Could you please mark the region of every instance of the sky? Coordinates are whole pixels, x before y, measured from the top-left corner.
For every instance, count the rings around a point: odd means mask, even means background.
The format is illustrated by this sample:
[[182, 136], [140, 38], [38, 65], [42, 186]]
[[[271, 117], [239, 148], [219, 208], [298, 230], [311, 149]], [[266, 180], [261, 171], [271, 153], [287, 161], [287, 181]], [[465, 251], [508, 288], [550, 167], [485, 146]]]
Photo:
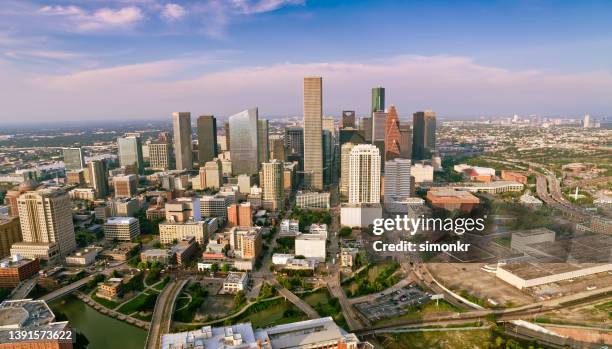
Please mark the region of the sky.
[[393, 103], [404, 117], [418, 110], [431, 109], [444, 117], [487, 117], [536, 114], [543, 116], [612, 116], [612, 2], [532, 0], [498, 1], [464, 1], [202, 0], [0, 0], [0, 122], [8, 124], [66, 121], [148, 119], [169, 118], [173, 111], [191, 111], [192, 115], [211, 114], [224, 117], [256, 105], [262, 117], [299, 116], [302, 112], [302, 77], [323, 76], [324, 114], [338, 117], [342, 110], [356, 110], [360, 116], [369, 113], [371, 87], [385, 86], [388, 105]]

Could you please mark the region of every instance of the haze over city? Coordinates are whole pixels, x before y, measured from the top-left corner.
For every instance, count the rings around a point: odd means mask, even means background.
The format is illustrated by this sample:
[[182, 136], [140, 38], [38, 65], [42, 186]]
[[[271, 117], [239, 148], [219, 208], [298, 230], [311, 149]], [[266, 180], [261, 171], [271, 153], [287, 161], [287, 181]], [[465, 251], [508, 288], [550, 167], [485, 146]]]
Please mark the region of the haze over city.
[[0, 10], [0, 79], [3, 83], [1, 122], [22, 123], [111, 119], [144, 119], [168, 117], [172, 111], [183, 110], [227, 116], [254, 105], [268, 117], [301, 116], [301, 78], [310, 74], [324, 77], [324, 115], [339, 115], [341, 110], [354, 109], [359, 114], [368, 114], [370, 86], [385, 85], [388, 103], [397, 105], [400, 116], [409, 116], [413, 111], [432, 108], [442, 117], [454, 118], [528, 115], [581, 117], [585, 112], [598, 117], [607, 116], [612, 106], [610, 63], [612, 28], [609, 23], [610, 2], [598, 1], [573, 3], [559, 2], [473, 2], [467, 5], [444, 1], [418, 2], [261, 0], [257, 1], [166, 1], [150, 0], [70, 1], [6, 0]]

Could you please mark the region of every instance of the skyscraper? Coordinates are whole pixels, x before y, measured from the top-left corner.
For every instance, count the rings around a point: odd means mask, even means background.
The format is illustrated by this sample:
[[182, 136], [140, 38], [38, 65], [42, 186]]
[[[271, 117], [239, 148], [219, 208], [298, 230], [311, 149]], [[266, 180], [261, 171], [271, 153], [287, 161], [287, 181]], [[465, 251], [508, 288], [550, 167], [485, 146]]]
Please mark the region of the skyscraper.
[[155, 141], [149, 144], [149, 154], [150, 168], [158, 170], [170, 170], [170, 144], [166, 142], [160, 141]]
[[270, 157], [272, 159], [276, 159], [282, 161], [286, 161], [285, 148], [285, 143], [284, 139], [282, 135], [271, 135], [269, 139]]
[[83, 169], [85, 166], [84, 158], [82, 150], [79, 146], [78, 148], [62, 148], [63, 156], [63, 160], [66, 172], [71, 171]]
[[384, 111], [385, 109], [385, 90], [383, 87], [380, 86], [372, 88], [372, 97], [371, 112], [373, 113], [379, 111]]
[[342, 117], [341, 122], [342, 122], [341, 126], [344, 128], [348, 127], [355, 128], [355, 111], [350, 111], [344, 110], [346, 111], [342, 111]]
[[118, 146], [119, 160], [120, 166], [126, 167], [129, 170], [134, 173], [143, 173], [144, 169], [144, 162], [143, 157], [141, 140], [139, 136], [133, 135], [125, 135], [127, 136], [117, 138]]
[[67, 194], [61, 190], [56, 190], [45, 189], [22, 194], [18, 200], [19, 214], [23, 239], [27, 243], [57, 244], [59, 248], [59, 255], [66, 256], [76, 248], [76, 244], [70, 200]]
[[282, 209], [283, 199], [283, 183], [284, 171], [283, 163], [277, 160], [273, 160], [269, 162], [262, 163], [262, 178], [261, 182], [262, 186], [262, 201], [264, 208], [276, 211]]
[[303, 84], [303, 92], [304, 134], [304, 163], [305, 185], [313, 190], [323, 190], [323, 184], [322, 127], [322, 77], [305, 77]]
[[400, 132], [400, 157], [406, 159], [412, 158], [412, 131], [410, 125], [401, 124], [399, 128]]
[[356, 204], [380, 203], [380, 186], [381, 158], [379, 150], [376, 146], [369, 144], [360, 144], [352, 148], [349, 159], [349, 204]]
[[230, 140], [230, 150], [232, 165], [232, 171], [233, 175], [246, 174], [253, 175], [258, 173], [259, 166], [258, 131], [258, 108], [252, 108], [230, 116], [229, 121], [229, 129], [232, 136]]
[[400, 126], [399, 118], [395, 106], [391, 105], [388, 110], [387, 114], [385, 136], [385, 142], [384, 140], [385, 147], [385, 161], [388, 161], [398, 157], [400, 157], [401, 150], [400, 145], [401, 143]]
[[200, 164], [204, 164], [208, 161], [210, 161], [217, 156], [217, 135], [216, 118], [211, 115], [198, 116], [197, 123], [198, 153], [198, 160]]
[[412, 158], [415, 160], [422, 160], [431, 158], [431, 155], [435, 149], [436, 139], [436, 114], [430, 110], [426, 110], [413, 113], [413, 137]]
[[105, 162], [98, 160], [91, 160], [87, 165], [88, 168], [89, 182], [91, 186], [94, 190], [97, 198], [105, 198], [108, 194], [108, 181]]
[[191, 118], [191, 114], [188, 112], [173, 112], [173, 119], [174, 147], [176, 166], [176, 170], [189, 170], [193, 168], [192, 153], [192, 139]]
[[360, 120], [359, 125], [359, 129], [361, 132], [366, 142], [372, 142], [372, 117], [361, 117]]
[[304, 136], [303, 129], [298, 127], [289, 127], [285, 129], [285, 139], [286, 155], [293, 155], [297, 154], [298, 155], [303, 156], [304, 152]]
[[341, 170], [340, 179], [340, 194], [345, 197], [348, 196], [349, 178], [349, 171], [350, 155], [353, 148], [356, 144], [351, 142], [347, 142], [341, 145], [341, 151], [340, 172]]
[[585, 114], [583, 120], [583, 127], [586, 128], [592, 127], [591, 126], [590, 120], [590, 116], [589, 114]]
[[[216, 158], [207, 162], [204, 166], [205, 170], [206, 188], [210, 188], [219, 189], [223, 184], [222, 169], [222, 165], [219, 159]], [[201, 169], [199, 173], [202, 173]]]
[[323, 180], [325, 185], [330, 185], [332, 181], [333, 165], [334, 155], [333, 151], [334, 147], [333, 133], [326, 129], [322, 131], [323, 155]]
[[384, 189], [384, 203], [403, 201], [411, 196], [411, 159], [406, 159], [394, 158], [396, 159], [386, 161], [385, 166]]
[[260, 162], [267, 162], [269, 159], [270, 150], [269, 152], [269, 127], [268, 120], [262, 119], [258, 119], [258, 129], [257, 127], [258, 134], [258, 154]]

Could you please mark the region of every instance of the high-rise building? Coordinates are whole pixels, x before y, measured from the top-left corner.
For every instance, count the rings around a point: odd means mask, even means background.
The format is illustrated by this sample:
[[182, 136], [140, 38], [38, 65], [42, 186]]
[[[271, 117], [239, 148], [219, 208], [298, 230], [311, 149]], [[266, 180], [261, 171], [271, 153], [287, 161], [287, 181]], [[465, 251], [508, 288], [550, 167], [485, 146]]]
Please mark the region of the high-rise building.
[[139, 220], [135, 218], [131, 217], [110, 217], [104, 224], [104, 235], [106, 240], [111, 241], [117, 240], [122, 241], [130, 241], [140, 235], [140, 231]]
[[332, 117], [323, 117], [322, 120], [322, 130], [327, 130], [333, 135], [335, 135], [335, 119]]
[[400, 134], [400, 157], [406, 159], [412, 158], [412, 131], [410, 125], [401, 124], [399, 128]]
[[371, 111], [372, 113], [385, 110], [385, 90], [383, 87], [380, 86], [372, 88], [372, 98]]
[[205, 173], [205, 177], [206, 183], [205, 188], [211, 188], [218, 189], [222, 186], [223, 182], [222, 169], [222, 165], [220, 160], [216, 158], [210, 161], [209, 161], [204, 165]]
[[[61, 256], [68, 256], [76, 247], [75, 234], [72, 217], [72, 211], [69, 197], [64, 191], [60, 190], [43, 189], [22, 194], [18, 199], [18, 208], [22, 234], [24, 243], [45, 244], [48, 248], [51, 245], [57, 245], [57, 250]], [[11, 254], [18, 253], [27, 258], [31, 258], [25, 253], [20, 253], [21, 246], [14, 245]], [[46, 256], [42, 256], [46, 259], [51, 259], [55, 256]]]
[[193, 168], [192, 145], [192, 139], [191, 116], [190, 112], [174, 112], [173, 115], [174, 150], [175, 154], [176, 170], [189, 170]]
[[355, 111], [350, 111], [344, 110], [346, 111], [342, 111], [342, 116], [341, 123], [342, 121], [341, 127], [345, 128], [348, 127], [355, 128]]
[[198, 159], [200, 164], [204, 164], [209, 161], [210, 161], [218, 155], [217, 150], [217, 135], [216, 118], [211, 115], [198, 116], [197, 123], [198, 153]]
[[157, 170], [170, 170], [171, 159], [170, 152], [171, 148], [169, 143], [160, 141], [156, 141], [149, 144], [149, 159], [151, 168]]
[[349, 171], [350, 155], [353, 148], [356, 144], [350, 142], [346, 142], [341, 147], [341, 164], [340, 187], [339, 189], [342, 196], [348, 196], [349, 178]]
[[334, 154], [334, 144], [333, 133], [326, 129], [322, 131], [323, 158], [323, 176], [324, 184], [328, 185], [332, 183], [333, 166]]
[[322, 77], [305, 77], [303, 85], [303, 93], [304, 133], [304, 163], [305, 185], [309, 188], [315, 190], [323, 190], [323, 184], [322, 127]]
[[144, 168], [144, 164], [141, 141], [139, 136], [133, 135], [128, 135], [130, 136], [119, 137], [117, 141], [118, 145], [119, 160], [120, 166], [126, 167], [130, 171], [134, 173], [143, 173]]
[[243, 259], [255, 259], [261, 251], [262, 245], [262, 241], [261, 232], [259, 227], [233, 227], [230, 231], [230, 247], [236, 256]]
[[241, 226], [246, 227], [253, 226], [252, 216], [253, 214], [253, 209], [250, 202], [244, 202], [239, 204], [233, 204], [228, 207], [228, 224], [236, 226]]
[[387, 113], [383, 111], [377, 111], [372, 114], [372, 135], [371, 142], [378, 145], [381, 151], [381, 155], [384, 150], [385, 132], [387, 116]]
[[232, 172], [234, 175], [245, 174], [257, 174], [259, 169], [258, 128], [258, 108], [252, 108], [231, 116], [229, 119], [230, 131], [232, 136], [230, 142], [230, 151], [232, 163]]
[[89, 182], [91, 186], [94, 190], [97, 198], [103, 198], [107, 196], [109, 191], [108, 184], [108, 180], [105, 162], [101, 160], [91, 160], [87, 165], [89, 178]]
[[405, 200], [411, 196], [411, 160], [407, 159], [395, 158], [396, 159], [386, 161], [385, 167], [384, 186], [384, 202], [396, 202]]
[[84, 169], [85, 165], [84, 156], [81, 148], [80, 147], [76, 148], [62, 148], [64, 166], [66, 171], [72, 171]]
[[22, 241], [22, 237], [19, 218], [15, 217], [4, 217], [0, 216], [0, 258], [10, 255], [10, 248], [14, 243]]
[[430, 159], [432, 154], [435, 149], [436, 141], [436, 114], [432, 110], [427, 110], [413, 113], [413, 135], [412, 160], [421, 160]]
[[226, 145], [225, 144], [225, 149], [229, 150], [230, 148], [230, 140], [231, 142], [230, 133], [230, 129], [229, 122], [225, 122], [227, 123], [224, 123], [224, 133]]
[[284, 139], [282, 135], [271, 135], [269, 139], [270, 159], [276, 159], [282, 161], [286, 160]]
[[257, 129], [258, 133], [258, 142], [257, 146], [259, 161], [260, 163], [267, 162], [269, 159], [270, 150], [269, 147], [269, 127], [268, 120], [262, 119], [258, 119], [258, 125]]
[[385, 161], [388, 161], [398, 157], [400, 157], [401, 150], [400, 146], [401, 142], [400, 127], [399, 115], [398, 117], [397, 111], [394, 105], [391, 105], [388, 110], [387, 114], [385, 136], [384, 145], [385, 143]]
[[261, 185], [263, 190], [262, 197], [264, 208], [275, 211], [282, 209], [284, 188], [283, 187], [284, 167], [282, 162], [277, 160], [272, 160], [272, 161], [264, 163], [262, 165]]
[[133, 174], [128, 175], [118, 176], [113, 177], [113, 182], [115, 193], [115, 197], [132, 197], [136, 193], [138, 182], [138, 176]]
[[349, 161], [349, 204], [359, 204], [380, 203], [380, 186], [381, 158], [379, 149], [376, 146], [368, 144], [355, 145], [351, 151]]
[[590, 116], [589, 114], [585, 114], [584, 117], [583, 122], [583, 126], [584, 128], [588, 128], [591, 127]]
[[366, 142], [370, 143], [371, 141], [372, 143], [372, 133], [373, 129], [372, 122], [372, 117], [362, 117], [360, 118], [359, 129]]
[[299, 127], [289, 127], [285, 129], [285, 139], [286, 155], [295, 155], [304, 156], [304, 130]]

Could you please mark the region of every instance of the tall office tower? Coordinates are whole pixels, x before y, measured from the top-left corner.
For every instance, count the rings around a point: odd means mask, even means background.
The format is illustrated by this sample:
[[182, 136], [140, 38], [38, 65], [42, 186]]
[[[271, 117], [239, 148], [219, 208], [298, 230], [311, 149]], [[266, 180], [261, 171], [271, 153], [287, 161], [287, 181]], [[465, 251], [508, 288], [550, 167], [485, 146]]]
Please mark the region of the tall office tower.
[[260, 119], [258, 121], [258, 125], [257, 129], [258, 133], [258, 142], [257, 146], [258, 152], [259, 162], [267, 162], [269, 159], [270, 150], [269, 145], [269, 127], [268, 120]]
[[59, 255], [66, 256], [76, 248], [75, 234], [72, 217], [72, 210], [69, 197], [63, 190], [54, 190], [45, 189], [36, 191], [25, 193], [19, 197], [18, 202], [20, 222], [23, 239], [24, 243], [57, 244], [59, 248]]
[[372, 117], [362, 117], [360, 118], [359, 129], [366, 142], [370, 143], [371, 141], [372, 143]]
[[401, 156], [401, 150], [400, 146], [401, 144], [400, 123], [398, 114], [396, 109], [394, 105], [391, 105], [388, 110], [387, 114], [385, 136], [384, 145], [385, 143], [385, 161], [388, 161]]
[[282, 161], [286, 160], [284, 139], [282, 135], [271, 135], [269, 139], [270, 159], [276, 159]]
[[134, 173], [143, 173], [144, 169], [144, 162], [143, 158], [142, 149], [141, 139], [135, 135], [128, 135], [130, 136], [119, 137], [117, 141], [118, 143], [119, 160], [120, 166], [125, 167]]
[[193, 168], [192, 147], [191, 113], [187, 112], [173, 112], [173, 129], [174, 147], [176, 166], [176, 170], [189, 170]]
[[206, 187], [210, 188], [219, 189], [223, 185], [222, 166], [221, 161], [216, 158], [210, 161], [209, 161], [204, 165], [205, 171]]
[[22, 241], [22, 236], [20, 228], [20, 220], [16, 217], [4, 217], [0, 216], [0, 259], [10, 255], [10, 249], [12, 244]]
[[91, 186], [94, 190], [97, 198], [103, 198], [107, 196], [109, 191], [108, 185], [108, 181], [106, 165], [103, 160], [91, 160], [87, 165], [89, 178], [89, 182]]
[[302, 128], [296, 127], [290, 127], [285, 129], [285, 139], [286, 155], [295, 155], [304, 156], [304, 133]]
[[386, 161], [385, 167], [384, 188], [384, 203], [403, 201], [411, 196], [411, 160], [407, 159], [395, 158], [396, 159]]
[[216, 118], [211, 115], [198, 116], [197, 123], [198, 153], [198, 159], [200, 164], [204, 164], [209, 161], [210, 161], [218, 155], [217, 150], [217, 135]]
[[585, 113], [583, 121], [583, 126], [584, 128], [588, 128], [591, 127], [590, 119], [590, 115]]
[[63, 156], [63, 160], [66, 172], [71, 171], [79, 170], [84, 168], [85, 166], [84, 156], [81, 148], [62, 148]]
[[371, 112], [373, 113], [379, 111], [384, 111], [385, 109], [385, 90], [383, 87], [380, 86], [372, 88], [372, 97]]
[[246, 174], [252, 175], [258, 173], [259, 166], [258, 131], [258, 108], [251, 108], [229, 117], [230, 132], [232, 136], [230, 142], [230, 150], [232, 165], [232, 171], [233, 175]]
[[138, 182], [138, 176], [132, 174], [129, 175], [117, 176], [113, 177], [113, 182], [115, 193], [115, 197], [126, 197], [130, 198], [136, 193]]
[[224, 123], [224, 134], [226, 143], [226, 147], [225, 147], [228, 151], [230, 148], [230, 140], [231, 142], [230, 133], [230, 127], [229, 122], [225, 122], [227, 123]]
[[282, 162], [277, 160], [271, 160], [273, 161], [263, 163], [262, 166], [261, 184], [263, 192], [262, 195], [262, 201], [264, 208], [275, 211], [283, 209], [283, 187], [284, 167]]
[[383, 111], [379, 111], [372, 114], [372, 143], [380, 142], [382, 144], [385, 140], [385, 132], [387, 116], [387, 113]]
[[381, 166], [381, 158], [379, 149], [375, 145], [365, 144], [355, 145], [351, 151], [349, 158], [349, 203], [354, 204], [380, 203], [380, 188]]
[[334, 149], [334, 142], [332, 133], [328, 130], [322, 130], [323, 155], [323, 180], [325, 185], [328, 185], [332, 183], [333, 165], [334, 155], [333, 151]]
[[427, 110], [413, 113], [413, 135], [412, 160], [421, 160], [430, 159], [432, 154], [435, 149], [436, 137], [436, 114], [432, 110]]
[[400, 158], [409, 159], [412, 157], [412, 131], [410, 125], [401, 124], [399, 128], [400, 134]]
[[342, 121], [341, 127], [345, 128], [348, 127], [355, 128], [355, 111], [342, 111], [342, 116], [341, 123]]
[[322, 120], [322, 129], [324, 130], [328, 130], [333, 135], [335, 135], [335, 119], [332, 117], [323, 117]]
[[158, 141], [149, 143], [149, 159], [151, 168], [157, 170], [169, 170], [171, 162], [170, 151], [170, 144], [166, 142]]
[[350, 142], [345, 142], [341, 147], [341, 160], [340, 169], [341, 173], [340, 178], [340, 194], [345, 197], [348, 196], [349, 176], [349, 168], [350, 154], [353, 148], [357, 144]]
[[250, 202], [245, 202], [243, 203], [230, 205], [227, 209], [228, 213], [228, 224], [234, 226], [239, 226], [248, 227], [253, 226], [252, 216], [253, 214], [253, 209]]
[[322, 139], [322, 77], [305, 77], [303, 85], [303, 93], [304, 134], [304, 165], [305, 183], [306, 187], [315, 190], [323, 190], [323, 172]]

